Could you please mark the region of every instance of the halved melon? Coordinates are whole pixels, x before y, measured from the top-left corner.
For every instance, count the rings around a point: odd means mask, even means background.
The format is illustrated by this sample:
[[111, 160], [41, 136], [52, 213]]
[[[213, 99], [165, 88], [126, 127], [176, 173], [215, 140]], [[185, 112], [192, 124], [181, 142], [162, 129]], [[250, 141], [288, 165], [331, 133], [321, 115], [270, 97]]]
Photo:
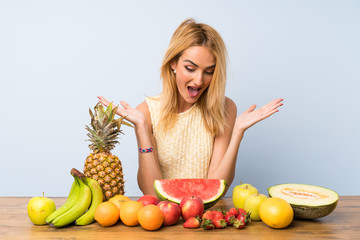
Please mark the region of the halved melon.
[[166, 200], [174, 202], [180, 204], [180, 202], [184, 197], [193, 196], [201, 198], [203, 200], [205, 209], [209, 208], [212, 206], [220, 199], [224, 192], [226, 187], [226, 183], [225, 180], [217, 179], [164, 179], [160, 180], [154, 180], [154, 188], [157, 195], [160, 200]]
[[329, 214], [336, 208], [339, 196], [335, 191], [322, 187], [318, 186], [302, 184], [282, 184], [273, 186], [268, 189], [269, 195], [271, 197], [278, 197], [283, 199], [287, 201], [292, 207], [294, 211], [294, 217], [302, 219], [314, 219], [323, 217]]

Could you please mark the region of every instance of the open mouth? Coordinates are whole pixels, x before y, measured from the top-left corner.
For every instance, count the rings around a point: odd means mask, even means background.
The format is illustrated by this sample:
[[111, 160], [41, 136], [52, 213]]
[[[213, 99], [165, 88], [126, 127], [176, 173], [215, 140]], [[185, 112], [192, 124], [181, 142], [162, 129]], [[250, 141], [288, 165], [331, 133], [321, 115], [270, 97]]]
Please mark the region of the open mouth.
[[190, 96], [192, 97], [196, 97], [199, 93], [201, 89], [202, 88], [196, 88], [188, 86], [188, 91]]

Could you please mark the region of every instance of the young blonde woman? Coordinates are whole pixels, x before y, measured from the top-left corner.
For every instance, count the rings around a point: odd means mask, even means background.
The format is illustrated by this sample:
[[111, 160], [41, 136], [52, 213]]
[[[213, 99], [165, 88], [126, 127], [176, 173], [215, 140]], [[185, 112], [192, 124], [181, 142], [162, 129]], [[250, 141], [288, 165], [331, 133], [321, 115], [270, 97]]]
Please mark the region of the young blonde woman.
[[[139, 152], [138, 184], [143, 194], [154, 194], [153, 185], [154, 180], [166, 178], [202, 178], [225, 179], [229, 187], [234, 178], [238, 150], [245, 131], [254, 124], [274, 114], [282, 104], [282, 98], [276, 99], [258, 109], [253, 104], [249, 109], [237, 116], [237, 109], [235, 103], [229, 98], [225, 96], [226, 74], [226, 48], [220, 35], [211, 27], [205, 24], [197, 23], [191, 19], [187, 19], [175, 30], [163, 60], [161, 68], [161, 78], [164, 86], [159, 96], [149, 97], [136, 108], [133, 108], [123, 101], [117, 111], [118, 115], [123, 116], [134, 125]], [[106, 107], [110, 102], [103, 97], [98, 98]]]

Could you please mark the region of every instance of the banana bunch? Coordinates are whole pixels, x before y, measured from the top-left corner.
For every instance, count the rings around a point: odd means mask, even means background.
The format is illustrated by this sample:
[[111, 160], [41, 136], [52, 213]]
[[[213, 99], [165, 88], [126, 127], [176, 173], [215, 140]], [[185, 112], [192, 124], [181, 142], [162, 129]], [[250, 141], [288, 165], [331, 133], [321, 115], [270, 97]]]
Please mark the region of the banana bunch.
[[103, 200], [103, 195], [102, 190], [99, 184], [96, 180], [87, 178], [79, 171], [73, 168], [71, 171], [71, 175], [75, 178], [71, 188], [69, 195], [65, 203], [59, 208], [47, 217], [46, 222], [51, 225], [57, 227], [63, 227], [75, 222], [76, 225], [82, 225], [80, 226], [91, 224], [94, 220], [94, 213], [96, 208]]

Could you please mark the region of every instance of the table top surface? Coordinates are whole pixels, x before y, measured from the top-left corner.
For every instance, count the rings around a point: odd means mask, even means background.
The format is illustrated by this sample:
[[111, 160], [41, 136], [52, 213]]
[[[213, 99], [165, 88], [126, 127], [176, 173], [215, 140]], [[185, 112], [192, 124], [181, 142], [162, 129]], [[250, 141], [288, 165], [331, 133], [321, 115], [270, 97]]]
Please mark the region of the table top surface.
[[[96, 223], [85, 226], [76, 226], [74, 225], [63, 228], [55, 228], [48, 225], [42, 226], [36, 226], [32, 224], [27, 215], [27, 204], [30, 198], [8, 197], [0, 197], [0, 239], [110, 239], [206, 239], [238, 239], [242, 238], [247, 239], [360, 239], [360, 196], [341, 196], [338, 202], [337, 208], [328, 216], [315, 220], [301, 220], [295, 219], [287, 228], [281, 229], [273, 229], [267, 226], [262, 222], [252, 222], [245, 228], [240, 230], [230, 227], [224, 229], [206, 230], [201, 228], [195, 229], [184, 229], [180, 220], [177, 225], [163, 227], [156, 231], [147, 231], [138, 226], [132, 227], [128, 227], [120, 222], [113, 226], [109, 227], [103, 227]], [[219, 208], [228, 210], [233, 206], [231, 198], [223, 198], [214, 206], [211, 209]], [[52, 198], [58, 208], [65, 202], [66, 198]]]

